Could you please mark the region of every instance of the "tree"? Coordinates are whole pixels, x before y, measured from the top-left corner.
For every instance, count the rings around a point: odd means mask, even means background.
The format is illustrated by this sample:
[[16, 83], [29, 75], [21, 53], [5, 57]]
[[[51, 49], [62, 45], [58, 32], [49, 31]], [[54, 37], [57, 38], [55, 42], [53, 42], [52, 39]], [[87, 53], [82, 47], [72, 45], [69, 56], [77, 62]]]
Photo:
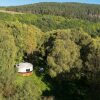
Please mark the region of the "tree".
[[76, 68], [81, 68], [81, 65], [76, 65], [78, 64], [80, 60], [79, 61], [80, 55], [78, 46], [73, 42], [74, 41], [68, 40], [65, 41], [58, 39], [56, 40], [55, 40], [53, 48], [51, 53], [48, 55], [47, 60], [49, 67], [49, 74], [52, 76], [58, 76], [56, 75], [62, 73], [66, 72], [70, 72], [71, 69]]
[[16, 56], [16, 52], [17, 50], [15, 45], [14, 38], [10, 33], [10, 30], [6, 30], [6, 27], [5, 29], [3, 28], [1, 29], [0, 30], [0, 94], [2, 97], [3, 98], [7, 96], [12, 95], [14, 91], [14, 82], [13, 84], [14, 78], [14, 65], [16, 61], [15, 62]]
[[95, 73], [100, 73], [100, 38], [99, 37], [95, 39], [94, 38], [91, 44], [89, 46], [90, 51], [89, 52], [87, 58], [86, 65], [88, 69], [88, 71], [92, 72], [92, 74], [93, 72], [95, 76], [97, 74]]
[[13, 22], [9, 24], [8, 22], [6, 26], [7, 27], [10, 29], [11, 29], [11, 33], [14, 37], [15, 43], [17, 47], [17, 58], [19, 59], [15, 59], [19, 62], [22, 61], [25, 53], [26, 54], [29, 55], [27, 54], [32, 54], [33, 52], [37, 50], [37, 48], [41, 45], [42, 41], [41, 38], [42, 40], [42, 36], [43, 32], [39, 29], [32, 25], [29, 25], [29, 26], [25, 24], [23, 24], [19, 22]]
[[16, 55], [16, 51], [17, 51], [14, 40], [14, 37], [11, 35], [9, 30], [1, 29], [0, 34], [0, 69], [9, 70], [7, 69], [12, 69], [15, 63]]
[[[47, 65], [48, 67], [49, 73], [52, 77], [57, 76], [57, 75], [65, 72], [69, 72], [70, 74], [70, 70], [76, 68], [76, 69], [80, 69], [82, 66], [82, 62], [80, 58], [80, 44], [79, 47], [75, 40], [76, 40], [78, 39], [74, 39], [73, 34], [72, 32], [71, 34], [71, 30], [67, 29], [69, 30], [61, 30], [53, 31], [46, 33], [46, 39], [43, 45], [44, 45], [44, 49], [41, 49], [44, 51], [43, 54], [44, 55], [46, 56], [43, 58], [47, 59], [43, 61], [47, 61]], [[76, 34], [75, 32], [74, 36]]]

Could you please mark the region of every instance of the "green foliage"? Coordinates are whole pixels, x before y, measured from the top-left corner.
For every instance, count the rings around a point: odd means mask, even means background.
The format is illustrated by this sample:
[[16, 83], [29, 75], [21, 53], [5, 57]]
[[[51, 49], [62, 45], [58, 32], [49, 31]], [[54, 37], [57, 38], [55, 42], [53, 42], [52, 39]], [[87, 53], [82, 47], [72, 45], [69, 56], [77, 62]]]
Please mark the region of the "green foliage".
[[17, 51], [16, 48], [14, 40], [14, 37], [10, 34], [9, 30], [1, 29], [0, 30], [1, 30], [0, 33], [0, 69], [4, 69], [9, 70], [7, 69], [13, 68], [14, 64], [15, 64], [16, 52]]
[[[32, 7], [28, 8], [28, 6], [22, 6], [21, 11], [26, 12], [25, 9], [29, 9], [27, 11], [28, 13], [45, 14], [51, 14], [49, 15], [44, 15], [22, 14], [14, 14], [0, 13], [0, 100], [36, 100], [41, 99], [41, 96], [44, 96], [44, 98], [49, 98], [45, 96], [54, 96], [58, 100], [67, 100], [65, 99], [72, 100], [95, 100], [95, 99], [99, 100], [100, 96], [96, 94], [100, 94], [100, 85], [97, 84], [100, 83], [100, 77], [99, 79], [100, 73], [100, 27], [99, 18], [97, 18], [99, 14], [99, 6], [95, 5], [91, 6], [91, 5], [68, 3], [70, 4], [50, 3], [41, 3], [39, 4], [34, 4], [44, 8], [37, 8]], [[31, 62], [34, 66], [34, 71], [32, 76], [28, 77], [23, 77], [19, 75], [15, 72], [14, 65], [23, 61]], [[43, 66], [44, 71], [40, 73], [39, 69]], [[19, 11], [20, 6], [17, 10], [17, 7], [15, 11]], [[71, 9], [67, 11], [67, 7]], [[15, 10], [15, 8], [12, 7], [12, 10]], [[29, 10], [33, 8], [32, 12]], [[63, 11], [67, 13], [65, 13], [58, 11]], [[53, 16], [55, 15], [62, 15], [60, 16]], [[68, 16], [66, 17], [60, 17], [62, 16]], [[99, 22], [93, 22], [97, 20]], [[43, 10], [46, 6], [45, 11]], [[55, 10], [54, 12], [54, 8], [56, 8]], [[52, 5], [52, 10], [51, 8]], [[94, 13], [93, 11], [94, 8]]]
[[[12, 95], [16, 92], [16, 87], [14, 83], [15, 79], [15, 75], [13, 71], [15, 70], [11, 69], [13, 70], [6, 69], [8, 70], [2, 70], [2, 72], [0, 72], [0, 94], [2, 97], [2, 99], [0, 100], [4, 100]], [[1, 70], [0, 69], [0, 71], [1, 71]]]
[[7, 21], [17, 21], [17, 18], [12, 14], [13, 15], [1, 12], [0, 13], [0, 20]]
[[53, 15], [66, 16], [69, 18], [73, 18], [86, 19], [92, 21], [100, 21], [99, 14], [100, 16], [100, 7], [99, 5], [95, 5], [91, 4], [92, 5], [88, 4], [74, 3], [60, 3], [48, 2], [50, 3], [45, 2], [43, 3], [39, 3], [28, 5], [13, 7], [7, 7], [6, 10], [11, 11], [22, 12], [27, 13], [40, 14], [44, 15], [43, 14], [49, 15]]
[[18, 59], [18, 62], [22, 60], [23, 60], [24, 53], [31, 54], [29, 53], [34, 53], [32, 52], [37, 50], [36, 49], [40, 46], [41, 42], [41, 40], [43, 32], [39, 29], [32, 25], [29, 25], [29, 26], [25, 24], [23, 24], [19, 22], [14, 22], [8, 23], [9, 22], [5, 23], [4, 22], [5, 27], [10, 30], [11, 30], [11, 34], [13, 35], [15, 42], [16, 47], [17, 45], [17, 55], [16, 59]]
[[45, 85], [44, 82], [42, 82], [41, 78], [37, 77], [34, 72], [33, 75], [29, 77], [24, 77], [17, 74], [16, 77], [16, 79], [14, 83], [16, 84], [16, 92], [12, 95], [8, 97], [9, 99], [10, 100], [18, 100], [20, 97], [20, 100], [29, 100], [27, 99], [34, 100], [32, 99], [36, 100], [42, 98], [40, 97], [42, 93], [42, 90], [43, 92], [46, 88], [47, 89], [46, 83]]
[[9, 22], [13, 21], [19, 23], [17, 22], [22, 22], [20, 23], [31, 25], [31, 24], [36, 26], [40, 29], [45, 32], [58, 29], [62, 29], [77, 28], [81, 28], [79, 27], [84, 28], [82, 29], [91, 35], [91, 36], [96, 37], [98, 35], [99, 37], [100, 33], [100, 26], [99, 22], [94, 23], [94, 22], [83, 20], [78, 19], [74, 18], [75, 19], [71, 18], [68, 18], [59, 16], [49, 15], [44, 15], [40, 16], [42, 15], [25, 14], [14, 14], [0, 13], [0, 20], [3, 21], [1, 20]]
[[66, 72], [64, 71], [71, 72], [69, 71], [73, 68], [75, 68], [79, 67], [79, 68], [82, 66], [78, 66], [74, 63], [78, 63], [77, 62], [80, 56], [79, 49], [78, 47], [73, 41], [69, 40], [64, 41], [59, 39], [55, 40], [53, 48], [51, 53], [49, 54], [48, 55], [47, 60], [49, 66], [50, 66], [49, 70], [50, 68], [50, 72], [49, 72], [51, 76], [58, 76], [56, 75], [61, 73], [62, 72]]
[[50, 72], [49, 72], [52, 77], [55, 76], [57, 76], [57, 74], [62, 74], [60, 73], [69, 72], [70, 74], [70, 70], [74, 69], [75, 67], [77, 70], [82, 68], [83, 66], [84, 68], [85, 59], [87, 56], [88, 52], [86, 53], [87, 48], [90, 43], [91, 43], [92, 39], [90, 36], [81, 29], [69, 29], [67, 30], [60, 30], [48, 32], [46, 33], [45, 40], [43, 45], [44, 47], [44, 49], [41, 49], [42, 54], [44, 57], [47, 64], [48, 67], [49, 65], [49, 68], [48, 68]]
[[91, 71], [95, 73], [96, 72], [100, 72], [100, 38], [95, 38], [97, 39], [93, 39], [92, 43], [89, 45], [89, 49], [90, 49], [87, 59], [88, 57], [87, 63], [86, 61], [87, 68], [88, 66], [89, 71]]
[[11, 75], [8, 73], [6, 73], [2, 75], [4, 75], [4, 78], [3, 76], [1, 77], [0, 78], [1, 82], [0, 80], [0, 94], [2, 98], [1, 100], [4, 100], [2, 99], [7, 100], [5, 99], [10, 100], [16, 100], [20, 99], [21, 100], [25, 100], [29, 99], [31, 100], [35, 99], [33, 100], [41, 99], [42, 92], [47, 89], [48, 91], [48, 88], [46, 84], [40, 79], [42, 78], [37, 77], [34, 72], [33, 75], [29, 77], [24, 77], [17, 74], [16, 75], [12, 74]]

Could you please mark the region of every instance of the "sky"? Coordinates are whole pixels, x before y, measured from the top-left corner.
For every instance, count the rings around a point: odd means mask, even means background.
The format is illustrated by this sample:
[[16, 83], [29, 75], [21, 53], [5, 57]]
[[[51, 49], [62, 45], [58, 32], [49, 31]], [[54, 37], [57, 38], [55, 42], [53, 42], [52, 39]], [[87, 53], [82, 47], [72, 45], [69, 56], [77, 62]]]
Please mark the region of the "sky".
[[78, 2], [83, 3], [96, 4], [100, 4], [100, 0], [0, 0], [0, 6], [13, 6], [20, 5], [31, 4], [41, 2]]

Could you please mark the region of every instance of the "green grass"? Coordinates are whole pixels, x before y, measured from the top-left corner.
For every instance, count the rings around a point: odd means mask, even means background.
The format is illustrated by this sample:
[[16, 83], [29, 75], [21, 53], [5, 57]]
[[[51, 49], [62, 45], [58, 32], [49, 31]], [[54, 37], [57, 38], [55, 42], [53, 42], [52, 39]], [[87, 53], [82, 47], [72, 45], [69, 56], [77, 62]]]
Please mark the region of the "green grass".
[[45, 88], [49, 89], [47, 85], [42, 81], [42, 77], [40, 77], [36, 76], [35, 72], [33, 72], [31, 76], [23, 76], [17, 73], [16, 72], [15, 83], [16, 85], [22, 87], [23, 85], [26, 81], [31, 81], [36, 87], [37, 85], [38, 83], [38, 86], [42, 87], [40, 88]]

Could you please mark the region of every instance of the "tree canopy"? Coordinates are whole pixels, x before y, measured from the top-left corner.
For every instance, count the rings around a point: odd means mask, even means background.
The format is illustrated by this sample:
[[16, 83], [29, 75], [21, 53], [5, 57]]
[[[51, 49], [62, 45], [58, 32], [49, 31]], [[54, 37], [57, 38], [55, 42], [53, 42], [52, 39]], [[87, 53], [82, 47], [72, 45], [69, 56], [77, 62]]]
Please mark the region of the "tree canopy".
[[[78, 4], [76, 3], [38, 3], [36, 4], [17, 7], [13, 7], [1, 8], [3, 9], [24, 12], [22, 13], [13, 14], [0, 12], [0, 100], [50, 100], [54, 98], [57, 100], [100, 100], [99, 92], [100, 94], [100, 36], [100, 31], [99, 12], [100, 8], [99, 5]], [[34, 69], [32, 75], [28, 77], [24, 77], [18, 74], [16, 69], [14, 66], [21, 62], [28, 62], [34, 64]], [[44, 69], [41, 72], [40, 69]]]

